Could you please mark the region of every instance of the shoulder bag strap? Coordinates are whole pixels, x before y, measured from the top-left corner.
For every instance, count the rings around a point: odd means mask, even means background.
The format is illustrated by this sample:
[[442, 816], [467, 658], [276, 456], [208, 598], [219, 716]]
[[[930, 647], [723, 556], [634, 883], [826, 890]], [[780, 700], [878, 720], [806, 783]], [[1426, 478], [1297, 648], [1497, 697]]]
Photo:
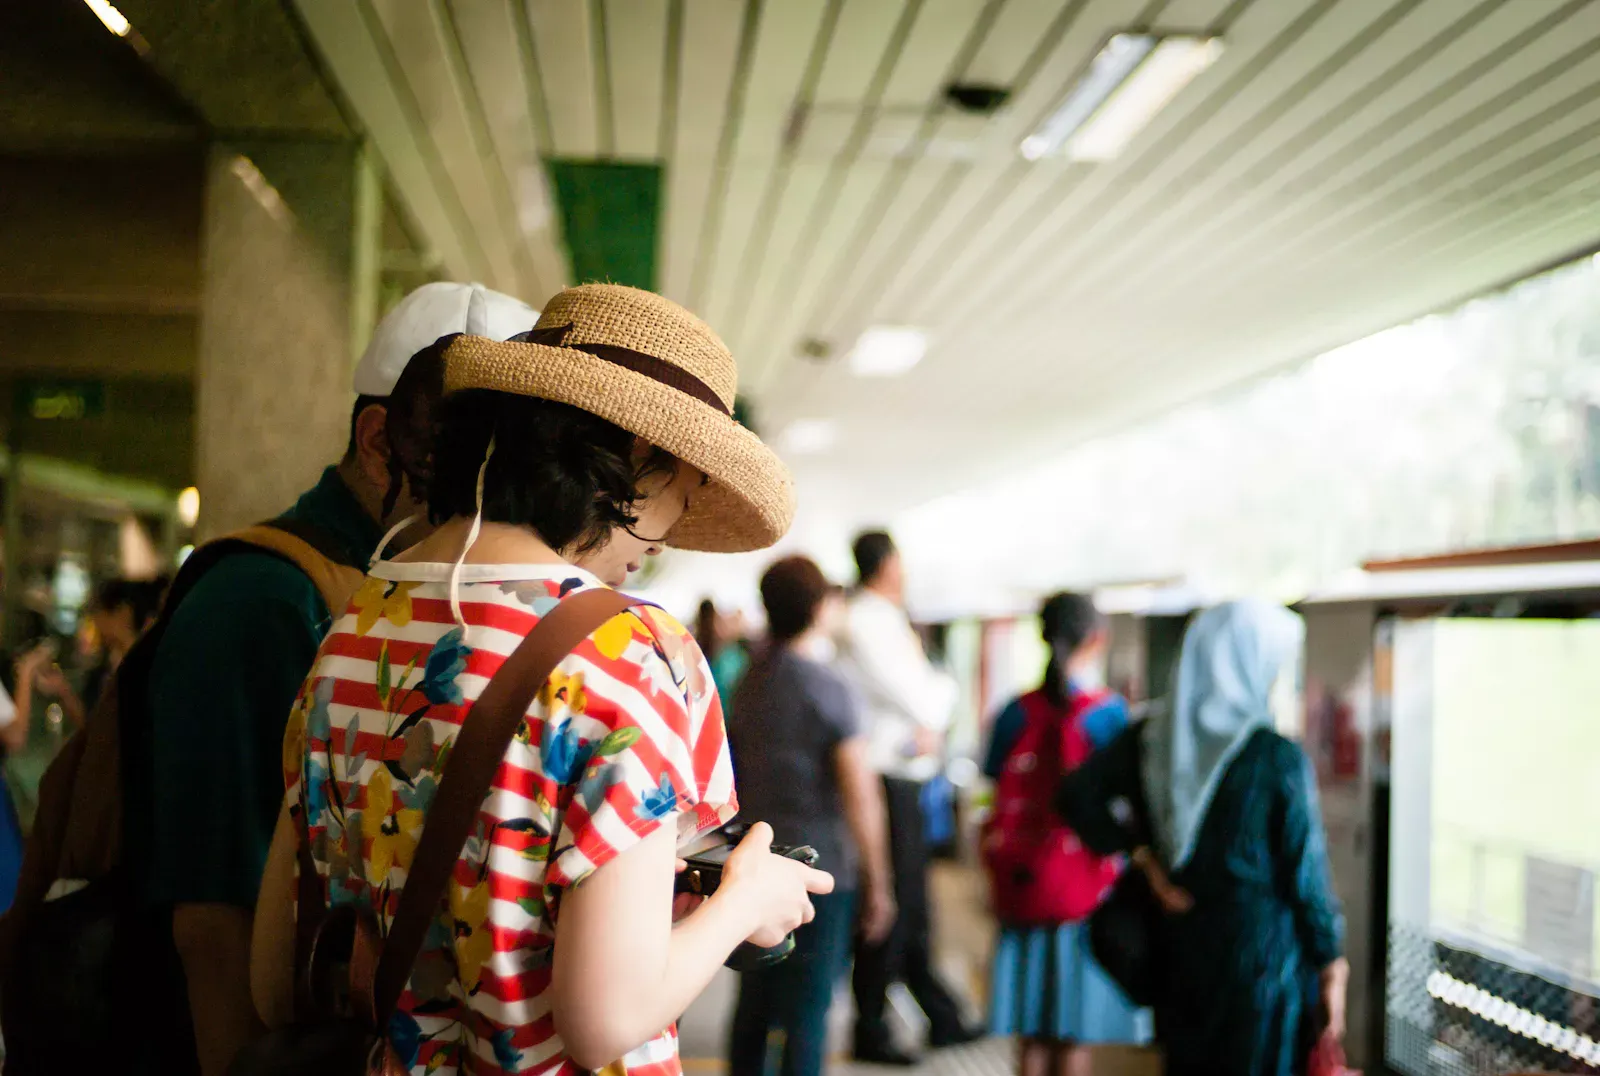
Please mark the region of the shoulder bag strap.
[[485, 799], [506, 752], [533, 699], [563, 658], [608, 620], [644, 602], [608, 589], [593, 589], [565, 598], [534, 627], [497, 671], [468, 712], [455, 739], [404, 886], [398, 910], [388, 932], [373, 978], [372, 999], [376, 1030], [383, 1032], [420, 952], [427, 930], [438, 910], [463, 847], [474, 828]]

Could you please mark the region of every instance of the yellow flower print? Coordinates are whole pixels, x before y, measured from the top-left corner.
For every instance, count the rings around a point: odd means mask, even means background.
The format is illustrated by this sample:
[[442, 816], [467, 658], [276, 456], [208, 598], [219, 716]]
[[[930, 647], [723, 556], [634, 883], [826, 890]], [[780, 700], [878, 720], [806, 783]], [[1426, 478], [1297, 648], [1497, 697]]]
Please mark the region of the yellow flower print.
[[652, 606], [646, 606], [643, 611], [650, 619], [656, 641], [671, 668], [675, 681], [687, 685], [692, 699], [703, 699], [711, 687], [704, 670], [704, 659], [691, 634], [672, 616]]
[[630, 613], [623, 613], [614, 617], [589, 636], [602, 655], [611, 660], [619, 659], [633, 640], [638, 619]]
[[569, 675], [557, 669], [552, 674], [540, 690], [539, 701], [552, 717], [557, 713], [558, 704], [563, 702], [572, 714], [583, 714], [587, 709], [587, 696], [584, 686], [584, 678], [581, 672]]
[[454, 947], [459, 977], [463, 990], [470, 995], [478, 987], [483, 966], [493, 953], [493, 936], [488, 927], [489, 887], [486, 878], [470, 889], [452, 883], [450, 890], [450, 909], [455, 922]]
[[369, 576], [353, 597], [352, 603], [357, 610], [357, 635], [364, 635], [370, 632], [380, 619], [386, 618], [399, 627], [407, 626], [412, 618], [412, 605], [410, 593], [419, 583], [412, 581], [392, 581]]
[[374, 886], [382, 885], [395, 865], [408, 870], [412, 862], [424, 818], [423, 811], [402, 807], [394, 794], [391, 773], [385, 768], [378, 768], [366, 787], [366, 803], [361, 819], [363, 836], [369, 841], [368, 878]]
[[305, 746], [306, 719], [303, 695], [296, 703], [289, 716], [285, 731], [282, 749], [282, 766], [286, 782], [291, 782], [299, 777], [302, 769]]

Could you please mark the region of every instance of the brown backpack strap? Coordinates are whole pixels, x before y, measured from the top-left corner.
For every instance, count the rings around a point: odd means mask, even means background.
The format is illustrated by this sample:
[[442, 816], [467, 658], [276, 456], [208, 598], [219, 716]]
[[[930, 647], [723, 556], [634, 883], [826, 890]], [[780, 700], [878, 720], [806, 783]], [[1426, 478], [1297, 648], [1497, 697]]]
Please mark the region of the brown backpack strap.
[[277, 520], [254, 525], [228, 535], [225, 540], [239, 542], [275, 553], [295, 564], [316, 586], [331, 616], [337, 619], [343, 612], [366, 576], [362, 568], [344, 563], [343, 559], [323, 550], [321, 542], [315, 542], [315, 535], [293, 521]]
[[[643, 601], [608, 589], [583, 590], [565, 599], [543, 617], [502, 664], [468, 712], [455, 739], [404, 886], [396, 916], [392, 921], [370, 987], [375, 1028], [383, 1034], [420, 952], [428, 927], [436, 916], [464, 844], [473, 831], [494, 778], [514, 736], [535, 697], [562, 660], [600, 626]], [[354, 984], [357, 995], [368, 984]]]

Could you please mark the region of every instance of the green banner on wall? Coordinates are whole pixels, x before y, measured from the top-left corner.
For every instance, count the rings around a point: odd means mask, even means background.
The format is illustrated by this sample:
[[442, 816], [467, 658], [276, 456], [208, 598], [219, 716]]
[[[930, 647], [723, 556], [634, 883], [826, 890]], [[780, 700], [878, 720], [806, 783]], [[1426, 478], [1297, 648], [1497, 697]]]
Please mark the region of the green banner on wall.
[[659, 164], [553, 158], [546, 161], [559, 209], [574, 283], [605, 282], [656, 290], [656, 256], [664, 171]]

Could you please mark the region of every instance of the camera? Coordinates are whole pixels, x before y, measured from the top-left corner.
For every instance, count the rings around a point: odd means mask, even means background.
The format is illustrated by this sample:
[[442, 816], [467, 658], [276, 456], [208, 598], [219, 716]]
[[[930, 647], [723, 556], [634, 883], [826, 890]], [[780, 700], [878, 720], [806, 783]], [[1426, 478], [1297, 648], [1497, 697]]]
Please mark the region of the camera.
[[[710, 897], [720, 885], [724, 868], [729, 857], [746, 832], [744, 826], [723, 831], [725, 842], [684, 857], [687, 868], [676, 876], [674, 892], [702, 897]], [[792, 932], [776, 947], [762, 948], [746, 942], [737, 947], [724, 963], [734, 971], [747, 971], [781, 962], [791, 954], [795, 945]], [[797, 861], [812, 867], [816, 866], [819, 856], [815, 849], [805, 846], [788, 846], [773, 844], [772, 854]]]

